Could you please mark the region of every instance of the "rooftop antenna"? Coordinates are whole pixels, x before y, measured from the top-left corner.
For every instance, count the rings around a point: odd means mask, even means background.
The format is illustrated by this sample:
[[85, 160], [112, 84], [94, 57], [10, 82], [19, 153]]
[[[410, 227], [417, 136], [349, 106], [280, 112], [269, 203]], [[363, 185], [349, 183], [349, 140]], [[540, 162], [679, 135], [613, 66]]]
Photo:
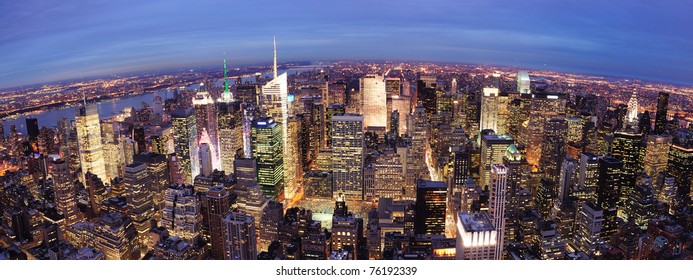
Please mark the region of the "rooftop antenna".
[[229, 88], [227, 78], [227, 74], [226, 57], [226, 53], [224, 52], [224, 86], [224, 92], [227, 93], [229, 92]]
[[278, 74], [277, 67], [277, 59], [276, 42], [276, 34], [273, 38], [274, 44], [273, 67], [273, 72], [274, 78], [277, 78]]

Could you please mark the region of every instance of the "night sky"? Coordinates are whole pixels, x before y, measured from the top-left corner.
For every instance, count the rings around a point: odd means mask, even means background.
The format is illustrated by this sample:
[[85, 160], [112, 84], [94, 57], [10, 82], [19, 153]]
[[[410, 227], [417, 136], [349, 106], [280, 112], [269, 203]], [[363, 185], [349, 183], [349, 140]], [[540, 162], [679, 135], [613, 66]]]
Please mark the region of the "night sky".
[[450, 1], [326, 1], [213, 1], [143, 0], [75, 1], [0, 0], [0, 88], [122, 72], [220, 64], [225, 51], [231, 64], [271, 63], [272, 35], [277, 35], [279, 61], [354, 59], [391, 59], [488, 64], [647, 79], [693, 85], [693, 1], [633, 1], [629, 0], [573, 1], [537, 0], [509, 1], [464, 0]]

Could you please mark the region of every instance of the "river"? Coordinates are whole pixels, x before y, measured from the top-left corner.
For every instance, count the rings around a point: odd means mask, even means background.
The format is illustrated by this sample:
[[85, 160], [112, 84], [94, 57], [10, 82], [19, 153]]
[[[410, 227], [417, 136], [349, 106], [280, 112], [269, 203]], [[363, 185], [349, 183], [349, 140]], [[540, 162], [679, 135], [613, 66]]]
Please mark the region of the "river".
[[[11, 118], [1, 120], [4, 127], [5, 138], [9, 135], [11, 126], [15, 125], [20, 133], [26, 135], [26, 118], [30, 117], [37, 118], [39, 127], [44, 127], [53, 128], [57, 126], [57, 122], [64, 117], [74, 121], [76, 110], [81, 104], [74, 104], [74, 106], [54, 109], [36, 113], [29, 113]], [[161, 96], [163, 99], [174, 96], [171, 90], [163, 90], [153, 93], [148, 93], [121, 98], [117, 99], [105, 100], [98, 103], [98, 111], [101, 119], [105, 119], [120, 113], [128, 108], [141, 108], [141, 104], [145, 102], [154, 108], [155, 112], [161, 112], [161, 106], [153, 103], [154, 97]], [[321, 67], [320, 65], [310, 65], [288, 69], [286, 72], [290, 75], [315, 69]], [[242, 82], [248, 79], [254, 81], [254, 74], [252, 75], [243, 75]], [[188, 85], [188, 89], [199, 89], [199, 84]], [[222, 85], [223, 81], [219, 81], [215, 84], [218, 88]], [[235, 84], [235, 79], [229, 79], [231, 85]], [[262, 74], [264, 76], [270, 72]]]

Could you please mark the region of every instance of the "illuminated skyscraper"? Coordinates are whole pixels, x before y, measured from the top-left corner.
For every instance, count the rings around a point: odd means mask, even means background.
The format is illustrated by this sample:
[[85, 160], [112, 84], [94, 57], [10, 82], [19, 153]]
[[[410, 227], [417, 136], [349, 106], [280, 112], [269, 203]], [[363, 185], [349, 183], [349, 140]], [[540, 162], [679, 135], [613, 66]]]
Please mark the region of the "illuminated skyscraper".
[[53, 183], [53, 188], [55, 199], [55, 205], [59, 213], [60, 213], [65, 217], [63, 225], [60, 225], [64, 228], [78, 221], [79, 215], [79, 210], [77, 207], [77, 193], [68, 164], [62, 160], [52, 162], [51, 175]]
[[226, 259], [233, 260], [255, 260], [257, 257], [257, 245], [255, 223], [254, 218], [241, 211], [235, 211], [226, 215], [223, 220], [224, 231], [225, 255]]
[[211, 149], [211, 145], [207, 143], [202, 143], [201, 142], [199, 151], [200, 167], [200, 174], [204, 176], [208, 177], [212, 174], [213, 168], [213, 158]]
[[167, 189], [164, 198], [164, 206], [162, 213], [161, 225], [165, 227], [172, 236], [177, 236], [193, 244], [196, 244], [201, 234], [202, 228], [202, 222], [201, 203], [196, 195], [192, 185], [181, 185], [173, 184]]
[[690, 134], [677, 139], [669, 150], [669, 157], [667, 165], [667, 174], [674, 178], [677, 192], [676, 193], [674, 202], [673, 213], [683, 215], [686, 208], [693, 207], [691, 204], [691, 186], [693, 183], [693, 160], [693, 141], [689, 131], [684, 131]]
[[634, 125], [637, 124], [638, 120], [638, 107], [637, 94], [638, 93], [634, 92], [633, 93], [629, 100], [628, 105], [627, 113], [625, 118], [624, 123], [629, 123]]
[[174, 149], [180, 166], [179, 174], [181, 174], [182, 183], [189, 184], [193, 184], [193, 178], [199, 174], [199, 151], [197, 131], [195, 117], [191, 109], [186, 110], [177, 110], [172, 113]]
[[385, 198], [392, 198], [395, 200], [400, 200], [404, 192], [404, 179], [402, 163], [399, 154], [392, 151], [389, 151], [382, 155], [376, 158], [373, 164], [374, 172], [375, 170], [374, 181], [374, 196], [376, 199]]
[[[281, 142], [279, 145], [282, 159], [296, 156], [290, 154], [289, 148], [288, 125], [289, 114], [288, 87], [287, 72], [278, 75], [277, 64], [276, 39], [274, 40], [274, 54], [273, 79], [262, 87], [262, 92], [263, 100], [262, 105], [264, 116], [272, 118], [276, 122], [280, 129], [279, 139]], [[296, 161], [285, 162], [282, 160], [282, 171], [281, 176], [285, 177], [296, 174]], [[281, 188], [283, 193], [284, 184], [287, 178], [282, 178]], [[262, 164], [262, 159], [258, 158], [258, 164]], [[259, 167], [257, 172], [263, 172]], [[259, 182], [262, 186], [265, 183]], [[262, 192], [266, 192], [265, 187]]]
[[334, 104], [327, 107], [326, 112], [325, 118], [326, 132], [326, 137], [327, 147], [331, 147], [332, 143], [332, 118], [334, 115], [338, 115], [343, 114], [346, 112], [344, 106], [339, 104]]
[[584, 190], [584, 192], [594, 200], [596, 200], [596, 194], [598, 178], [598, 161], [601, 156], [590, 153], [582, 153], [580, 158], [580, 162], [578, 184], [580, 188]]
[[85, 174], [89, 172], [96, 175], [103, 180], [109, 181], [111, 178], [107, 177], [101, 137], [101, 128], [99, 120], [98, 110], [95, 104], [85, 105], [79, 108], [75, 118], [75, 124], [77, 132], [77, 137], [79, 149], [79, 155], [81, 166], [82, 176], [80, 177], [82, 182], [84, 182]]
[[153, 199], [152, 193], [149, 186], [153, 183], [147, 171], [146, 165], [142, 163], [134, 163], [126, 166], [125, 169], [124, 181], [126, 189], [126, 197], [130, 216], [138, 233], [138, 239], [142, 248], [146, 248], [149, 244], [149, 231], [151, 227], [151, 220], [154, 214]]
[[224, 59], [224, 91], [220, 99], [217, 100], [216, 105], [218, 132], [219, 153], [222, 170], [228, 173], [234, 170], [234, 161], [236, 153], [238, 149], [243, 149], [243, 111], [241, 107], [241, 102], [236, 100], [234, 95], [229, 89], [226, 70], [226, 59]]
[[527, 160], [529, 164], [534, 166], [538, 165], [542, 154], [542, 144], [544, 141], [544, 130], [546, 121], [555, 118], [563, 118], [565, 115], [565, 110], [567, 95], [554, 93], [534, 93], [534, 94], [522, 96], [523, 100], [529, 100], [528, 112], [529, 116], [529, 120], [523, 126], [526, 132], [524, 137], [518, 140], [527, 147]]
[[332, 166], [334, 185], [333, 196], [336, 197], [340, 193], [350, 199], [359, 200], [363, 200], [363, 188], [362, 184], [363, 176], [364, 154], [365, 150], [364, 143], [364, 131], [363, 127], [364, 117], [360, 115], [355, 115], [344, 114], [332, 116], [332, 150], [333, 154], [332, 159]]
[[669, 93], [664, 92], [660, 92], [658, 96], [657, 103], [657, 109], [655, 119], [655, 128], [654, 130], [655, 134], [666, 134], [667, 116], [669, 96]]
[[565, 147], [566, 143], [567, 127], [567, 122], [563, 119], [550, 119], [544, 125], [544, 138], [542, 144], [541, 152], [540, 167], [545, 171], [545, 177], [551, 180], [554, 184], [558, 183], [558, 179], [562, 162], [566, 155], [566, 151]]
[[105, 254], [107, 260], [137, 260], [141, 258], [140, 249], [141, 244], [138, 239], [138, 233], [130, 218], [118, 212], [110, 212], [101, 215], [98, 220], [94, 223], [93, 229], [94, 241], [94, 247]]
[[411, 117], [413, 121], [411, 129], [409, 131], [412, 137], [412, 142], [406, 154], [405, 190], [404, 199], [407, 200], [415, 200], [416, 196], [416, 185], [417, 180], [428, 180], [430, 177], [429, 171], [426, 164], [426, 150], [429, 145], [429, 134], [428, 130], [429, 124], [425, 109], [422, 104], [419, 103]]
[[589, 255], [593, 255], [596, 251], [598, 247], [603, 241], [600, 236], [601, 228], [602, 230], [603, 215], [603, 211], [591, 201], [586, 201], [582, 206], [578, 212], [574, 237], [574, 243], [582, 251]]
[[529, 94], [531, 93], [530, 86], [530, 78], [528, 73], [524, 71], [519, 71], [517, 77], [517, 91], [521, 94]]
[[195, 119], [198, 139], [196, 139], [199, 144], [203, 138], [209, 139], [210, 145], [210, 150], [212, 154], [212, 161], [214, 168], [219, 169], [221, 168], [219, 161], [218, 150], [219, 152], [218, 143], [218, 139], [217, 118], [214, 101], [210, 94], [206, 91], [196, 93], [192, 101], [194, 108]]
[[645, 173], [650, 177], [655, 178], [659, 172], [667, 171], [666, 170], [668, 159], [668, 154], [672, 141], [672, 137], [664, 135], [649, 135], [647, 139], [643, 162], [643, 168]]
[[163, 201], [165, 193], [170, 183], [170, 172], [167, 158], [165, 155], [148, 152], [135, 155], [133, 159], [135, 163], [144, 163], [146, 166], [152, 183], [148, 187], [152, 193], [155, 213], [154, 217], [158, 220], [160, 219], [161, 209], [163, 209], [164, 203]]
[[494, 164], [490, 173], [491, 177], [489, 189], [489, 215], [493, 226], [497, 229], [496, 242], [496, 254], [497, 259], [502, 259], [505, 238], [506, 208], [508, 193], [508, 169], [505, 165], [499, 164]]
[[481, 212], [467, 213], [459, 212], [456, 224], [457, 228], [456, 245], [456, 259], [461, 260], [493, 260], [498, 259], [497, 253], [499, 244], [497, 242], [497, 232], [486, 210]]
[[387, 108], [386, 103], [387, 97], [384, 77], [382, 75], [374, 74], [368, 74], [360, 79], [360, 89], [362, 93], [362, 111], [364, 118], [364, 127], [387, 127]]
[[276, 122], [271, 118], [259, 118], [253, 121], [252, 130], [252, 157], [257, 158], [257, 173], [258, 183], [261, 187], [264, 194], [271, 199], [275, 199], [281, 196], [284, 191], [284, 164], [283, 143], [281, 129], [281, 124]]
[[483, 93], [481, 99], [481, 109], [480, 126], [479, 128], [481, 132], [486, 129], [490, 129], [498, 133], [498, 127], [499, 95], [499, 90], [496, 88], [484, 88]]
[[479, 182], [483, 189], [484, 186], [490, 186], [490, 173], [493, 165], [499, 164], [503, 164], [503, 158], [506, 154], [508, 147], [514, 143], [512, 138], [507, 135], [483, 135], [481, 142], [480, 174], [480, 178]]

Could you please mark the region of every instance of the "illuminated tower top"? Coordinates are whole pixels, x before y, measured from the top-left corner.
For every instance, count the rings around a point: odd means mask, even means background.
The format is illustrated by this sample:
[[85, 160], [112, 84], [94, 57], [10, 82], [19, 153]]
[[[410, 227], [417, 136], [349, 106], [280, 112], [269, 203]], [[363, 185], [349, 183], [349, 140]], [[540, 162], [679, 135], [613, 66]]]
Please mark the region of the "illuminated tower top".
[[224, 58], [224, 91], [222, 94], [222, 101], [229, 102], [230, 102], [234, 101], [234, 97], [232, 92], [229, 89], [228, 79], [227, 75], [227, 71], [226, 58]]
[[626, 118], [626, 122], [637, 122], [638, 107], [637, 94], [638, 93], [634, 92], [633, 93], [628, 103], [628, 106]]

